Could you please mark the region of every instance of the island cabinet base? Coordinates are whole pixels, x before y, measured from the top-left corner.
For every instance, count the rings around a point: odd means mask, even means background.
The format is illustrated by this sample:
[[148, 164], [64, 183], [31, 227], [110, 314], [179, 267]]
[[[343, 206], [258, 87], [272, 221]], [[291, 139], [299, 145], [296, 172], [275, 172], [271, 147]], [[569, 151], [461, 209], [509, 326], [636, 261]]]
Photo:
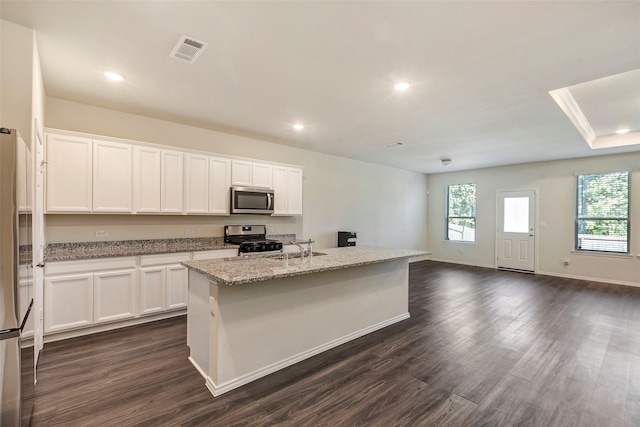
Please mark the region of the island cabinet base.
[[219, 395], [339, 345], [408, 318], [408, 260], [402, 259], [380, 263], [289, 277], [233, 286], [219, 285], [192, 269], [189, 273], [188, 341], [190, 349], [190, 360], [206, 380], [206, 385], [214, 396]]

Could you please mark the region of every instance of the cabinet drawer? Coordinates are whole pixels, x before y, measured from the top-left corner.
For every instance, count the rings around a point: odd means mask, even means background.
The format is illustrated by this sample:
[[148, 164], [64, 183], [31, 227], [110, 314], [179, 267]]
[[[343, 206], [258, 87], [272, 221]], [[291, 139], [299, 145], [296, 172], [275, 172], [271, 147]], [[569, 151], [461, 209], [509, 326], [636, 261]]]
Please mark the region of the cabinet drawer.
[[110, 270], [135, 268], [136, 264], [136, 257], [116, 257], [114, 258], [95, 260], [63, 261], [46, 263], [44, 272], [45, 276], [80, 273]]
[[184, 253], [176, 253], [164, 254], [148, 255], [140, 256], [140, 266], [143, 267], [157, 265], [178, 264], [182, 262], [189, 261], [190, 257], [190, 252]]

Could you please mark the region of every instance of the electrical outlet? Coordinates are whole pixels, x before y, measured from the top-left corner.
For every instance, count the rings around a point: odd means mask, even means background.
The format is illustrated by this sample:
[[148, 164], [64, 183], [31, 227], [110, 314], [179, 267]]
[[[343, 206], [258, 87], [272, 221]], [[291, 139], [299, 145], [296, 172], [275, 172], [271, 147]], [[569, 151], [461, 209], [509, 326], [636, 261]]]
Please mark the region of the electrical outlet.
[[563, 262], [565, 266], [568, 266], [570, 263], [570, 258], [564, 258]]
[[185, 235], [194, 235], [194, 230], [192, 229], [185, 229]]
[[95, 232], [96, 237], [108, 237], [109, 234], [108, 231], [103, 230], [99, 230]]

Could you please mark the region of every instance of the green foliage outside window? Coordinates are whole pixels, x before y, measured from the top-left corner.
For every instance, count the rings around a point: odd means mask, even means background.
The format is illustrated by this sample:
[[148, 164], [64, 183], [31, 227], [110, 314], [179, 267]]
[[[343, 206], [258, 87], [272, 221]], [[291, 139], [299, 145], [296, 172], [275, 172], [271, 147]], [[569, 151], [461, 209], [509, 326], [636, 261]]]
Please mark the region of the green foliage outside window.
[[473, 242], [475, 241], [476, 218], [476, 184], [458, 184], [448, 186], [447, 191], [447, 219], [446, 240]]
[[576, 249], [585, 250], [628, 253], [629, 243], [629, 223], [630, 177], [629, 172], [617, 172], [600, 174], [582, 175], [577, 177], [577, 203], [576, 226]]

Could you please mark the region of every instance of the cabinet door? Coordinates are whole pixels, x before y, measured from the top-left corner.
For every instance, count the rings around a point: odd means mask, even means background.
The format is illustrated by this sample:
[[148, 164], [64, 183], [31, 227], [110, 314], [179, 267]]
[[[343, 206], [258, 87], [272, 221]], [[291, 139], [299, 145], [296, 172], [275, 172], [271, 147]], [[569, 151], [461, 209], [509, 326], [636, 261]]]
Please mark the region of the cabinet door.
[[253, 186], [252, 169], [252, 162], [248, 161], [236, 160], [232, 160], [232, 186]]
[[93, 212], [102, 212], [132, 213], [132, 189], [133, 185], [132, 174], [132, 145], [106, 141], [95, 140], [93, 147]]
[[205, 214], [209, 212], [209, 157], [204, 155], [186, 154], [185, 159], [185, 185], [186, 213], [191, 214]]
[[211, 157], [209, 165], [209, 212], [213, 214], [230, 215], [230, 192], [231, 170], [231, 163], [229, 159]]
[[274, 211], [273, 215], [288, 215], [288, 167], [274, 166], [273, 169], [273, 178], [274, 200]]
[[46, 211], [50, 213], [59, 212], [92, 212], [92, 140], [84, 138], [49, 134], [46, 141]]
[[183, 213], [183, 153], [171, 151], [162, 150], [161, 159], [161, 211], [165, 213]]
[[187, 281], [188, 275], [187, 268], [179, 264], [175, 264], [166, 266], [166, 309], [168, 310], [181, 308], [187, 306]]
[[17, 196], [18, 208], [20, 212], [31, 212], [32, 208], [32, 158], [31, 151], [22, 138], [18, 134], [17, 157]]
[[150, 314], [164, 311], [166, 303], [165, 298], [165, 268], [162, 266], [157, 266], [153, 267], [148, 267], [140, 268], [139, 281], [139, 314], [142, 315]]
[[133, 193], [134, 211], [142, 213], [158, 213], [161, 209], [161, 150], [149, 147], [135, 146], [133, 154], [134, 155], [133, 172], [134, 170]]
[[303, 173], [302, 169], [293, 168], [289, 168], [288, 175], [288, 213], [291, 215], [302, 215], [303, 207]]
[[94, 322], [98, 323], [131, 318], [135, 317], [135, 269], [115, 271], [94, 273]]
[[[30, 303], [33, 297], [33, 280], [19, 280], [19, 294], [18, 298], [19, 304], [19, 320], [21, 321], [26, 313]], [[32, 310], [31, 314], [28, 318], [24, 329], [21, 336], [33, 336], [33, 327], [34, 323], [35, 311]]]
[[45, 333], [92, 325], [93, 323], [93, 274], [87, 274], [85, 275], [76, 275], [53, 277], [46, 278], [44, 282], [44, 331]]
[[259, 163], [253, 163], [252, 168], [252, 184], [254, 187], [273, 188], [273, 166], [271, 165]]

